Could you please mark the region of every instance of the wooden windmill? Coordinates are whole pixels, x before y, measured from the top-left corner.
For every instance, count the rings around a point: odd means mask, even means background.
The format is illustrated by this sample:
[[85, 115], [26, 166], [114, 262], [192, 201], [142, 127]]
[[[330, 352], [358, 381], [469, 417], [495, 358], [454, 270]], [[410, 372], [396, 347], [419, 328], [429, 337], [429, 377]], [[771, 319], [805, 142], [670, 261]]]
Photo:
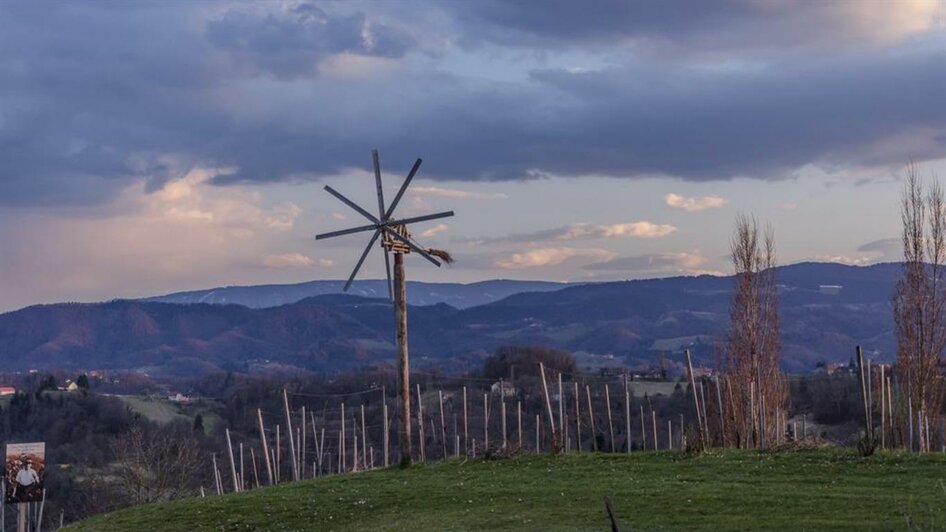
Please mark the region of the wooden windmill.
[[[385, 260], [388, 292], [394, 303], [398, 354], [398, 376], [402, 415], [402, 422], [399, 434], [399, 444], [401, 452], [401, 465], [406, 466], [411, 464], [411, 417], [408, 338], [407, 329], [406, 285], [404, 266], [404, 255], [416, 252], [436, 266], [441, 266], [439, 259], [449, 263], [452, 259], [448, 252], [436, 249], [424, 248], [415, 243], [407, 229], [408, 224], [450, 217], [455, 214], [451, 211], [400, 219], [392, 218], [395, 210], [422, 163], [421, 159], [417, 159], [390, 205], [386, 208], [384, 202], [378, 151], [373, 149], [372, 154], [378, 205], [378, 216], [373, 215], [329, 186], [324, 189], [368, 220], [369, 224], [317, 235], [316, 240], [324, 239], [361, 232], [374, 231], [372, 236], [356, 264], [344, 288], [348, 290], [373, 246], [380, 237]], [[393, 287], [389, 253], [394, 255]]]

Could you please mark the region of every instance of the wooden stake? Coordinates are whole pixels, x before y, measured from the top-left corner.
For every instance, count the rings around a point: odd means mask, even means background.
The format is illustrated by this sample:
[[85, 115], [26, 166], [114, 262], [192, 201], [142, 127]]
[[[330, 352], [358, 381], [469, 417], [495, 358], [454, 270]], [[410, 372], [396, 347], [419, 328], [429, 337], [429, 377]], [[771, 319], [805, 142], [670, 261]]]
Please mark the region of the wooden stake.
[[629, 455], [631, 452], [631, 432], [630, 409], [630, 398], [627, 374], [625, 371], [624, 378], [625, 411], [625, 417], [626, 425], [625, 429], [626, 441], [626, 451]]
[[260, 488], [259, 476], [258, 471], [254, 448], [250, 447], [251, 460], [253, 469], [254, 480], [254, 484], [257, 489]]
[[505, 403], [504, 398], [501, 397], [501, 419], [502, 441], [502, 448], [505, 449], [507, 448], [507, 434], [506, 411], [506, 407]]
[[[540, 374], [542, 382], [544, 395], [547, 408], [547, 412], [549, 420], [551, 439], [550, 441], [555, 442], [557, 433], [555, 427], [554, 419], [544, 368], [544, 364], [540, 362], [539, 364], [540, 368]], [[555, 444], [553, 443], [552, 447], [549, 451], [554, 452], [554, 448]]]
[[300, 479], [305, 479], [306, 454], [306, 410], [305, 406], [301, 406], [301, 428], [299, 457]]
[[715, 379], [719, 416], [719, 423], [720, 445], [724, 446], [726, 445], [725, 441], [726, 437], [723, 409], [722, 395], [721, 392], [718, 373], [715, 377]]
[[423, 417], [423, 408], [421, 392], [419, 384], [417, 384], [416, 387], [418, 406], [417, 413], [420, 455], [420, 460], [422, 463], [426, 462], [425, 447], [425, 439]]
[[293, 470], [293, 479], [297, 481], [299, 480], [299, 473], [294, 441], [293, 434], [293, 430], [291, 420], [291, 414], [289, 406], [287, 389], [283, 389], [285, 411], [290, 448], [291, 462]]
[[615, 452], [615, 443], [614, 434], [611, 411], [611, 407], [609, 390], [609, 386], [606, 382], [605, 386], [606, 404], [606, 411], [608, 420], [608, 424], [610, 437], [610, 452]]
[[702, 415], [700, 410], [698, 391], [696, 385], [691, 356], [689, 349], [685, 349], [684, 352], [687, 362], [688, 374], [691, 389], [694, 399], [695, 413], [698, 426], [698, 430], [701, 446], [705, 447], [705, 436], [703, 430]]
[[535, 451], [537, 455], [540, 451], [540, 415], [536, 414], [535, 434], [536, 438], [535, 439], [536, 443], [535, 444]]
[[488, 428], [489, 418], [489, 414], [488, 393], [483, 393], [483, 402], [484, 420], [483, 424], [484, 436], [483, 442], [484, 456], [489, 447]]
[[881, 428], [880, 426], [881, 434], [881, 448], [886, 450], [886, 407], [885, 378], [885, 368], [883, 364], [880, 364], [880, 396]]
[[668, 427], [668, 449], [671, 450], [673, 449], [672, 428], [672, 420], [668, 419], [667, 423]]
[[345, 415], [345, 405], [343, 401], [341, 404], [341, 420], [340, 443], [340, 467], [339, 472], [342, 473], [347, 471], [347, 459], [346, 438]]
[[242, 441], [239, 445], [240, 465], [240, 471], [239, 475], [240, 485], [240, 491], [245, 491], [246, 483], [244, 473], [244, 454], [243, 445]]
[[656, 415], [654, 410], [652, 410], [652, 421], [653, 435], [654, 451], [658, 450], [657, 429], [656, 419]]
[[578, 384], [577, 382], [574, 382], [575, 415], [576, 445], [576, 449], [579, 453], [581, 450], [581, 442], [580, 415], [580, 394]]
[[446, 438], [445, 419], [444, 409], [443, 396], [442, 390], [438, 390], [439, 402], [439, 406], [441, 426], [441, 431], [442, 453], [443, 459], [446, 459], [448, 457], [447, 450]]
[[559, 421], [558, 425], [559, 429], [559, 437], [561, 441], [561, 449], [567, 449], [565, 443], [566, 422], [564, 418], [564, 399], [562, 381], [562, 376], [561, 372], [558, 372], [558, 391]]
[[383, 463], [385, 468], [389, 467], [389, 442], [390, 432], [388, 423], [389, 421], [388, 407], [385, 400], [382, 410], [383, 418]]
[[641, 431], [641, 449], [646, 451], [646, 438], [645, 421], [645, 417], [644, 413], [643, 404], [641, 404], [640, 407]]
[[234, 488], [234, 492], [239, 492], [241, 491], [236, 469], [235, 464], [234, 455], [230, 435], [228, 427], [225, 431], [227, 446], [229, 461], [230, 461], [233, 484]]
[[264, 426], [261, 411], [262, 410], [258, 408], [257, 412], [258, 416], [259, 431], [263, 454], [266, 466], [268, 476], [269, 484], [273, 486], [274, 480], [273, 469], [270, 460], [270, 455], [267, 443], [267, 437]]
[[593, 452], [597, 452], [597, 434], [595, 426], [595, 420], [593, 412], [593, 407], [590, 392], [590, 386], [586, 384], [586, 394], [588, 409], [591, 430], [592, 434]]
[[522, 420], [521, 401], [517, 401], [517, 424], [518, 442], [518, 446], [521, 452], [523, 448]]
[[363, 469], [367, 469], [367, 464], [365, 460], [365, 454], [367, 447], [365, 409], [364, 404], [360, 405], [361, 423], [361, 429], [362, 445], [361, 449], [362, 455], [362, 463]]
[[465, 452], [468, 456], [470, 452], [469, 440], [468, 423], [468, 411], [467, 388], [465, 385], [463, 388], [463, 418], [464, 438], [464, 442]]

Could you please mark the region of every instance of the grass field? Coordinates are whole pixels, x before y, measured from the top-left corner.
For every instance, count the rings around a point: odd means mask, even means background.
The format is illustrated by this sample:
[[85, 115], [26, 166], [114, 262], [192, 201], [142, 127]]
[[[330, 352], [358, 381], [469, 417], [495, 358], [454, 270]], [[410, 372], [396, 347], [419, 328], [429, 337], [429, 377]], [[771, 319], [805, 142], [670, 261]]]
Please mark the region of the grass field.
[[198, 413], [202, 414], [205, 431], [209, 433], [213, 431], [218, 424], [222, 424], [223, 420], [211, 410], [212, 404], [206, 400], [202, 400], [186, 409], [161, 397], [133, 396], [121, 395], [116, 397], [123, 401], [129, 408], [156, 423], [165, 424], [175, 421], [181, 421], [187, 423], [193, 423], [194, 416]]
[[74, 531], [168, 530], [609, 530], [603, 497], [611, 497], [624, 530], [683, 529], [739, 530], [744, 529], [820, 530], [829, 529], [943, 529], [946, 525], [946, 456], [886, 454], [863, 459], [849, 450], [828, 450], [770, 453], [743, 451], [715, 451], [697, 457], [668, 452], [625, 455], [588, 454], [559, 456], [533, 456], [495, 461], [455, 461], [416, 467], [406, 471], [392, 469], [345, 475], [221, 497], [196, 498], [135, 508], [99, 516], [73, 526]]

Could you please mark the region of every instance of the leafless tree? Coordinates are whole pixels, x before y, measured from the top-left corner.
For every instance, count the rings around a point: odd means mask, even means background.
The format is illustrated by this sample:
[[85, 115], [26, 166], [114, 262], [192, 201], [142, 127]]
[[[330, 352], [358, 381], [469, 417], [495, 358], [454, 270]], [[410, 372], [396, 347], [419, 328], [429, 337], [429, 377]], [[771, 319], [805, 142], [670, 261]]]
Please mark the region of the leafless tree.
[[148, 430], [141, 427], [133, 427], [113, 444], [117, 469], [118, 484], [130, 504], [139, 504], [156, 501], [173, 499], [192, 493], [203, 462], [200, 456], [199, 442], [186, 430], [162, 430], [162, 434], [156, 434], [154, 429]]
[[[935, 180], [925, 187], [914, 166], [910, 164], [907, 169], [901, 206], [903, 252], [904, 256], [903, 275], [898, 283], [893, 302], [897, 342], [897, 370], [907, 391], [908, 411], [915, 420], [939, 415], [943, 398], [943, 384], [939, 366], [946, 342], [946, 284], [944, 280], [946, 253], [946, 204], [943, 190]], [[919, 430], [918, 449], [926, 449], [924, 431]]]
[[726, 355], [726, 393], [729, 413], [726, 431], [726, 442], [739, 446], [762, 445], [775, 439], [777, 412], [784, 411], [788, 398], [786, 382], [779, 368], [780, 352], [780, 325], [776, 279], [776, 261], [774, 233], [770, 226], [761, 236], [755, 217], [741, 215], [737, 218], [731, 245], [731, 258], [735, 272], [730, 311], [731, 322]]

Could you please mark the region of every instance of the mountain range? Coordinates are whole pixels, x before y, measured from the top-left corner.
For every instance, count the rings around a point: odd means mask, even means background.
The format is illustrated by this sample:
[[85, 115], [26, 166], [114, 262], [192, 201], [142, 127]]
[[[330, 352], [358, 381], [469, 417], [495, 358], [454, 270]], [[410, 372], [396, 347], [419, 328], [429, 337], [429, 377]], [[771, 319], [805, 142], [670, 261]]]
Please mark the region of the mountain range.
[[[101, 303], [38, 305], [0, 315], [0, 357], [8, 371], [32, 368], [133, 369], [155, 374], [193, 375], [219, 370], [236, 371], [301, 370], [328, 372], [393, 362], [393, 311], [388, 298], [326, 293], [275, 306], [266, 304], [295, 298], [285, 286], [224, 289], [225, 300], [210, 291], [175, 294], [150, 300], [119, 300]], [[412, 304], [409, 309], [411, 364], [451, 371], [475, 370], [497, 346], [508, 344], [544, 345], [573, 351], [583, 368], [624, 365], [643, 367], [654, 365], [662, 352], [671, 364], [679, 364], [681, 349], [690, 348], [699, 364], [714, 365], [726, 335], [732, 278], [707, 275], [560, 286], [550, 283], [514, 285], [512, 281], [495, 281], [466, 285], [412, 283], [409, 289], [435, 304]], [[847, 362], [859, 343], [871, 358], [890, 360], [895, 349], [890, 299], [902, 269], [897, 263], [860, 267], [829, 263], [802, 263], [778, 268], [784, 369], [794, 372], [812, 371], [818, 362]], [[496, 299], [486, 303], [467, 306], [442, 302], [446, 297], [466, 301]], [[332, 285], [318, 282], [296, 285], [328, 291]], [[525, 290], [500, 299], [498, 295], [514, 289]], [[383, 280], [373, 289], [384, 290]], [[233, 304], [233, 298], [249, 304]]]

